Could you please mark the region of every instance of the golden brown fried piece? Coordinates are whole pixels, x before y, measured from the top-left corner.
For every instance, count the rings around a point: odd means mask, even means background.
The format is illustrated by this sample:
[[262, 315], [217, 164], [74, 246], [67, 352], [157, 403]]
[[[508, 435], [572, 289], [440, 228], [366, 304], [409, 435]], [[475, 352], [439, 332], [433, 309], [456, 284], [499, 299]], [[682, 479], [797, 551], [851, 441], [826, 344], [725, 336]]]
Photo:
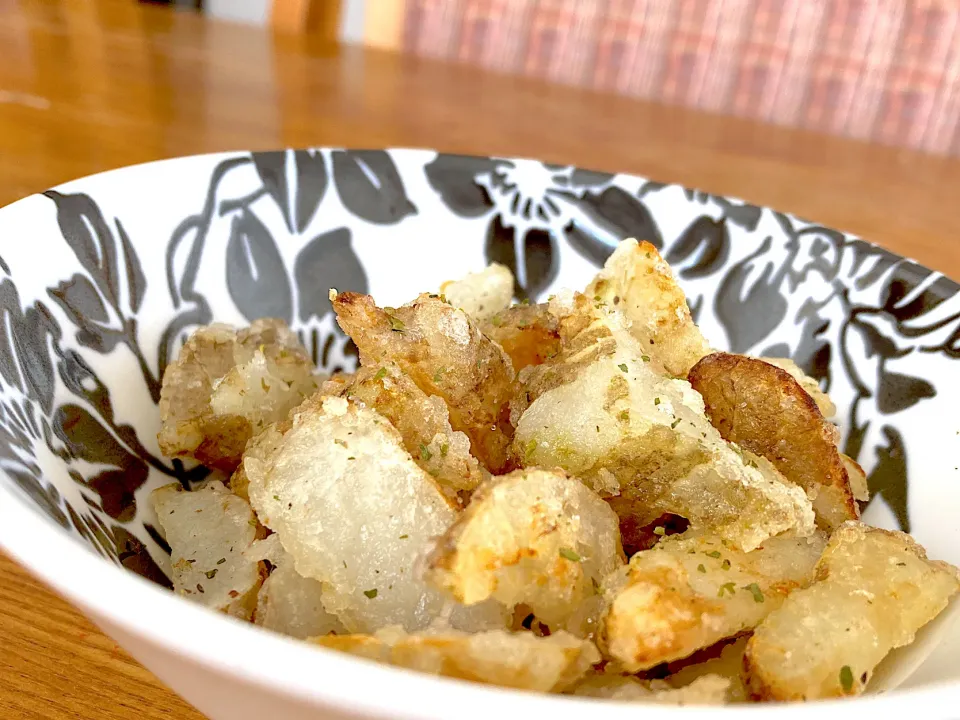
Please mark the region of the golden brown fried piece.
[[302, 577], [295, 569], [293, 559], [284, 551], [278, 535], [274, 533], [265, 539], [257, 542], [245, 553], [245, 558], [253, 560], [268, 560], [273, 568], [259, 590], [254, 618], [255, 624], [269, 630], [301, 639], [325, 635], [331, 632], [342, 634], [348, 632], [335, 616], [326, 611], [322, 603], [323, 586], [316, 579]]
[[374, 635], [327, 636], [315, 638], [311, 641], [321, 646], [427, 673], [514, 688], [543, 692], [562, 692], [576, 683], [601, 658], [593, 644], [561, 631], [548, 637], [539, 637], [528, 632], [513, 633], [499, 630], [469, 634], [447, 631], [430, 634], [408, 635], [390, 628]]
[[828, 395], [821, 390], [818, 382], [813, 378], [807, 375], [792, 359], [786, 358], [760, 357], [759, 359], [780, 368], [790, 374], [812, 398], [824, 417], [828, 419], [833, 417], [836, 413], [836, 407]]
[[263, 564], [244, 553], [264, 532], [247, 502], [231, 494], [219, 482], [211, 481], [192, 492], [186, 492], [177, 482], [154, 489], [150, 497], [160, 525], [171, 548], [171, 573], [175, 591], [195, 602], [235, 617], [249, 620], [257, 601], [258, 590], [266, 574]]
[[600, 272], [585, 290], [587, 296], [621, 311], [630, 322], [630, 331], [650, 357], [656, 359], [673, 377], [685, 377], [692, 366], [702, 357], [710, 352], [709, 346], [691, 316], [684, 293], [677, 283], [669, 266], [651, 243], [627, 239], [620, 243]]
[[360, 369], [351, 383], [346, 385], [336, 394], [361, 402], [377, 411], [393, 425], [401, 435], [405, 447], [417, 463], [435, 478], [441, 487], [453, 494], [463, 491], [472, 491], [488, 475], [471, 454], [469, 437], [452, 429], [446, 404], [439, 397], [426, 395], [394, 362], [377, 366], [369, 366]]
[[924, 550], [907, 534], [873, 528], [854, 521], [842, 525], [833, 535], [817, 566], [817, 581], [805, 589], [796, 591], [758, 626], [748, 643], [744, 657], [744, 679], [754, 700], [807, 700], [861, 694], [877, 664], [894, 648], [911, 643], [918, 629], [936, 617], [960, 589], [960, 577], [956, 568], [945, 563], [927, 560]]
[[356, 374], [339, 372], [332, 375], [320, 384], [319, 391], [322, 395], [339, 395], [354, 381]]
[[539, 365], [549, 358], [556, 356], [560, 351], [561, 345], [557, 319], [545, 304], [538, 305], [515, 305], [499, 312], [481, 324], [481, 330], [485, 335], [499, 344], [510, 357], [515, 371], [519, 372], [526, 367]]
[[498, 263], [492, 263], [481, 272], [470, 273], [456, 281], [447, 281], [440, 286], [440, 293], [455, 307], [461, 309], [476, 322], [482, 322], [509, 307], [514, 293], [514, 278], [508, 267]]
[[505, 416], [515, 376], [510, 359], [499, 346], [481, 333], [474, 322], [462, 311], [455, 308], [436, 296], [422, 295], [413, 302], [397, 309], [377, 307], [370, 296], [346, 292], [331, 296], [339, 325], [356, 342], [363, 367], [377, 367], [386, 362], [394, 362], [426, 395], [434, 395], [445, 401], [449, 410], [451, 427], [469, 436], [473, 453], [490, 472], [498, 474], [508, 469], [508, 452], [512, 430]]
[[852, 494], [855, 499], [861, 502], [866, 502], [870, 496], [867, 478], [865, 471], [853, 458], [841, 453], [840, 456], [846, 470]]
[[813, 511], [803, 489], [786, 482], [773, 465], [729, 445], [706, 418], [702, 399], [686, 381], [666, 377], [627, 330], [621, 314], [602, 304], [585, 303], [582, 295], [555, 299], [565, 347], [555, 359], [521, 373], [522, 392], [512, 401], [511, 416], [516, 423], [515, 452], [522, 466], [559, 467], [578, 477], [603, 496], [611, 498], [619, 516], [639, 528], [666, 512], [682, 516], [696, 528], [709, 530], [747, 550], [757, 546], [768, 537], [793, 529], [804, 535], [813, 529]]
[[[552, 298], [546, 312], [557, 319], [556, 330], [559, 340], [559, 352], [551, 353], [540, 363], [531, 364], [519, 372], [510, 405], [510, 421], [515, 427], [525, 410], [543, 394], [576, 379], [581, 371], [597, 360], [612, 356], [627, 336], [625, 331], [627, 324], [621, 313], [589, 299], [581, 293], [564, 293]], [[631, 349], [636, 349], [636, 343], [630, 338]]]
[[731, 703], [742, 703], [748, 701], [747, 692], [741, 677], [742, 660], [748, 638], [746, 634], [733, 639], [728, 639], [697, 653], [682, 661], [668, 665], [669, 674], [668, 681], [671, 685], [679, 687], [689, 686], [705, 676], [721, 678], [728, 681], [727, 700]]
[[462, 629], [504, 627], [506, 619], [502, 608], [492, 603], [463, 608], [424, 582], [414, 567], [432, 539], [446, 532], [458, 513], [433, 479], [416, 464], [405, 449], [398, 432], [374, 410], [344, 398], [316, 396], [295, 411], [289, 429], [282, 433], [277, 425], [267, 429], [243, 461], [250, 501], [262, 523], [275, 532], [301, 575], [323, 583], [323, 606], [353, 632], [371, 632], [385, 626], [399, 624], [411, 630], [422, 629], [446, 609], [452, 611], [451, 624]]
[[161, 452], [168, 457], [195, 459], [203, 464], [230, 472], [239, 464], [246, 442], [268, 424], [283, 417], [318, 387], [312, 362], [296, 336], [281, 320], [262, 319], [239, 331], [225, 325], [218, 324], [198, 329], [187, 341], [175, 362], [167, 367], [163, 379], [159, 406], [162, 424], [158, 439]]
[[596, 588], [602, 579], [625, 563], [620, 545], [617, 517], [610, 507], [588, 487], [560, 471], [533, 470], [520, 470], [491, 480], [475, 492], [467, 509], [440, 540], [428, 559], [428, 581], [450, 592], [459, 601], [471, 605], [492, 597], [509, 609], [522, 604], [553, 629], [564, 628], [585, 604], [597, 597]]
[[641, 680], [635, 677], [620, 675], [613, 673], [591, 673], [569, 693], [578, 696], [627, 702], [633, 701], [669, 705], [721, 705], [727, 703], [732, 680], [718, 675], [705, 674], [698, 677], [688, 684], [679, 685], [663, 680]]
[[[249, 459], [259, 463], [276, 452], [283, 437], [293, 426], [293, 420], [298, 413], [317, 412], [321, 408], [323, 399], [326, 395], [325, 391], [321, 390], [303, 400], [301, 404], [290, 410], [286, 417], [279, 420], [268, 426], [248, 441], [240, 463], [230, 477], [229, 486], [232, 492], [242, 498], [249, 501], [249, 478], [246, 472], [244, 460]], [[326, 388], [340, 387], [339, 383], [331, 385], [335, 381], [331, 379], [322, 384]]]
[[691, 369], [688, 380], [703, 398], [708, 417], [724, 438], [772, 462], [784, 476], [814, 496], [813, 505], [820, 525], [832, 529], [847, 520], [859, 518], [859, 511], [851, 490], [846, 468], [837, 449], [838, 433], [836, 427], [824, 419], [814, 400], [788, 372], [756, 358], [725, 353], [715, 353], [704, 358]]
[[822, 535], [803, 538], [784, 536], [767, 539], [759, 549], [745, 553], [730, 547], [714, 536], [687, 534], [664, 538], [655, 548], [633, 555], [623, 577], [614, 576], [605, 580], [603, 588], [608, 605], [602, 617], [601, 648], [606, 656], [616, 661], [626, 670], [635, 672], [683, 658], [754, 627], [771, 611], [780, 605], [792, 590], [812, 580], [814, 567], [826, 540]]

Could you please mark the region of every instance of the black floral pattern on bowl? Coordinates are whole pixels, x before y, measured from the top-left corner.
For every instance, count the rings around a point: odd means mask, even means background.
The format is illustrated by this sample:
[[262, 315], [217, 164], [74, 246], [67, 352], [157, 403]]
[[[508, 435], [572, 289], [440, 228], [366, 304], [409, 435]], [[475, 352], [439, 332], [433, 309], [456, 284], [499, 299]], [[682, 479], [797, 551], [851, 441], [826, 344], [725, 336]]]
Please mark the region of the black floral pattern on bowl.
[[398, 238], [442, 266], [441, 250], [508, 265], [518, 278], [517, 299], [537, 300], [558, 287], [582, 285], [625, 236], [653, 242], [676, 269], [693, 311], [714, 343], [736, 351], [792, 357], [837, 398], [845, 451], [865, 464], [880, 519], [910, 531], [917, 508], [910, 500], [918, 415], [960, 417], [940, 387], [960, 370], [960, 288], [949, 279], [862, 240], [788, 215], [735, 200], [632, 176], [607, 174], [519, 159], [452, 156], [424, 151], [313, 149], [186, 159], [192, 172], [203, 171], [203, 187], [172, 188], [159, 208], [143, 199], [128, 208], [100, 183], [82, 181], [45, 194], [43, 209], [56, 224], [42, 239], [44, 250], [68, 256], [70, 271], [46, 276], [19, 246], [0, 244], [0, 385], [0, 477], [31, 505], [110, 560], [164, 585], [168, 550], [143, 500], [151, 488], [173, 480], [189, 487], [208, 473], [161, 457], [156, 448], [156, 405], [164, 369], [190, 330], [215, 319], [245, 323], [262, 316], [281, 317], [297, 330], [319, 365], [330, 370], [352, 367], [357, 351], [332, 320], [328, 288], [415, 293], [426, 288], [421, 277], [397, 272], [386, 255]]

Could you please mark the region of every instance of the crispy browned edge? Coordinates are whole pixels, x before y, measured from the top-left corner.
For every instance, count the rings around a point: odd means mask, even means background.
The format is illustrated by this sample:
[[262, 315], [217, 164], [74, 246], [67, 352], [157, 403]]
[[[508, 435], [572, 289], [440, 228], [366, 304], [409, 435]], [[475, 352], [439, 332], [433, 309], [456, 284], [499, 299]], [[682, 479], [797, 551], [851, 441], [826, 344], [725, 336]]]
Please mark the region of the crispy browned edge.
[[[835, 428], [822, 415], [815, 401], [789, 373], [769, 363], [747, 356], [718, 352], [702, 358], [691, 370], [688, 377], [690, 383], [703, 397], [708, 416], [723, 438], [769, 460], [786, 478], [807, 490], [816, 489], [842, 508], [843, 517], [838, 520], [859, 520], [859, 509], [852, 494], [847, 473], [834, 440]], [[803, 421], [813, 433], [815, 442], [805, 444], [791, 443], [781, 433], [783, 415], [762, 417], [754, 412], [750, 423], [759, 430], [751, 434], [745, 424], [736, 423], [733, 416], [718, 413], [720, 406], [737, 406], [740, 412], [751, 409], [754, 404], [746, 393], [753, 393], [761, 389], [773, 389], [780, 394], [777, 404], [783, 408], [790, 399], [793, 408], [799, 408]], [[781, 448], [791, 451], [789, 457], [775, 452], [771, 443], [774, 439]], [[803, 476], [796, 470], [801, 464], [812, 469]], [[737, 397], [727, 397], [723, 391], [729, 387]], [[819, 478], [815, 489], [809, 479], [813, 475]], [[840, 523], [833, 521], [826, 523], [832, 527]], [[800, 417], [795, 410], [791, 415]]]

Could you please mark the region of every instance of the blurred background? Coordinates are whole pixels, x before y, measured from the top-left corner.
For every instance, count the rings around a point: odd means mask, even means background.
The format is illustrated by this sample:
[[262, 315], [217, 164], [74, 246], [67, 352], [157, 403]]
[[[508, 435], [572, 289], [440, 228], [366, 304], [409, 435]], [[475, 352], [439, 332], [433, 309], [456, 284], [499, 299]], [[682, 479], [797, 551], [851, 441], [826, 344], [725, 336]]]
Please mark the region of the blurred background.
[[183, 4], [215, 17], [256, 24], [278, 23], [370, 45], [588, 88], [937, 153], [960, 154], [960, 3], [938, 0], [311, 0], [183, 0]]

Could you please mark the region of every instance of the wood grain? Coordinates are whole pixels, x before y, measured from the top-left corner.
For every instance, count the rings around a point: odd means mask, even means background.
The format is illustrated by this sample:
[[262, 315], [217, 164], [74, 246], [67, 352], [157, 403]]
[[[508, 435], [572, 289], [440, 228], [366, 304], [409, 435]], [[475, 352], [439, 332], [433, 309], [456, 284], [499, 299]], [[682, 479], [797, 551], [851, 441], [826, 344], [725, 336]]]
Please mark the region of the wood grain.
[[[425, 146], [453, 152], [528, 156], [602, 170], [637, 172], [663, 181], [680, 182], [787, 210], [860, 235], [960, 277], [960, 214], [954, 210], [954, 195], [960, 184], [960, 162], [639, 102], [359, 48], [341, 47], [314, 37], [274, 34], [120, 0], [49, 0], [45, 3], [0, 1], [0, 205], [70, 179], [129, 164], [200, 152], [332, 144], [358, 147]], [[0, 718], [143, 720], [200, 718], [83, 618], [0, 555]]]

